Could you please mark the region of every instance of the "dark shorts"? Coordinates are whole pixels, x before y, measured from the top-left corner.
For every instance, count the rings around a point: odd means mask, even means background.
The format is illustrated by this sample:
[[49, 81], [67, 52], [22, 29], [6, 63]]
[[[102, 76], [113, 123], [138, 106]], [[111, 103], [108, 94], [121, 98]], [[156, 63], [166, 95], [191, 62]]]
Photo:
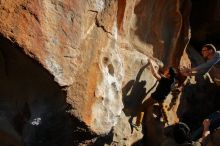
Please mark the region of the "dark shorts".
[[153, 93], [152, 92], [151, 97], [158, 102], [163, 102], [166, 98], [166, 96]]

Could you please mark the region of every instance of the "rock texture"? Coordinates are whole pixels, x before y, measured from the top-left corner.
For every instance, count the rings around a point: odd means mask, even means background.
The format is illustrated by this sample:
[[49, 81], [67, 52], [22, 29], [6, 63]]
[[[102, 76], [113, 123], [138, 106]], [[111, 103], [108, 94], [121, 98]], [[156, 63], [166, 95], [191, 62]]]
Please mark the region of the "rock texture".
[[[130, 122], [135, 120], [140, 104], [150, 96], [156, 81], [149, 70], [149, 58], [153, 61], [157, 68], [163, 65], [167, 67], [171, 65], [177, 67], [183, 62], [190, 63], [186, 56], [182, 57], [182, 62], [179, 61], [190, 39], [189, 22], [189, 16], [191, 8], [190, 0], [172, 0], [168, 2], [164, 0], [138, 0], [132, 1], [118, 0], [21, 0], [0, 0], [0, 7], [0, 94], [0, 117], [9, 121], [12, 130], [8, 129], [8, 133], [13, 132], [11, 139], [15, 141], [14, 145], [20, 145], [20, 139], [26, 145], [36, 146], [55, 145], [63, 146], [78, 145], [141, 145], [143, 134], [131, 128]], [[156, 145], [160, 142], [155, 140], [157, 133], [163, 139], [163, 128], [151, 115], [146, 114], [144, 130], [146, 131], [145, 140], [152, 140], [151, 146]], [[176, 114], [178, 99], [174, 106], [169, 106], [174, 96], [170, 95], [166, 102], [170, 125], [178, 120]]]

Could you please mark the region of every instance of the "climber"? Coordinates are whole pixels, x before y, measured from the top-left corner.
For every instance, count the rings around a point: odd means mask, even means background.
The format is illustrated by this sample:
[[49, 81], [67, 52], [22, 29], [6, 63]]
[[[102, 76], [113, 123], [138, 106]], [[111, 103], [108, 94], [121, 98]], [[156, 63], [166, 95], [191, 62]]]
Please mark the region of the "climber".
[[190, 128], [184, 123], [180, 122], [173, 125], [171, 126], [173, 127], [172, 129], [171, 136], [168, 136], [164, 142], [163, 142], [161, 146], [201, 146], [201, 145], [206, 143], [207, 139], [207, 137], [210, 133], [209, 128], [210, 124], [210, 120], [209, 119], [205, 119], [203, 122], [203, 130], [202, 137], [197, 141], [193, 141], [191, 135]]
[[163, 74], [159, 74], [155, 69], [155, 68], [150, 60], [149, 59], [150, 68], [153, 75], [159, 82], [158, 86], [156, 88], [155, 92], [152, 93], [150, 98], [149, 98], [142, 104], [141, 111], [138, 115], [136, 121], [136, 123], [132, 125], [135, 126], [136, 129], [139, 129], [136, 127], [140, 127], [144, 114], [149, 106], [151, 106], [155, 104], [156, 103], [160, 104], [159, 105], [157, 109], [158, 111], [159, 109], [158, 115], [154, 115], [159, 119], [163, 118], [163, 121], [167, 123], [167, 116], [163, 105], [163, 101], [167, 98], [166, 97], [170, 92], [172, 87], [175, 83], [176, 70], [172, 67], [166, 69]]
[[216, 51], [216, 49], [214, 45], [210, 44], [207, 44], [202, 47], [201, 53], [203, 57], [206, 61], [206, 62], [202, 64], [190, 69], [188, 68], [183, 68], [181, 71], [182, 74], [186, 76], [191, 76], [199, 74], [203, 74], [202, 75], [208, 72], [209, 72], [210, 69], [216, 64], [220, 61], [220, 51]]

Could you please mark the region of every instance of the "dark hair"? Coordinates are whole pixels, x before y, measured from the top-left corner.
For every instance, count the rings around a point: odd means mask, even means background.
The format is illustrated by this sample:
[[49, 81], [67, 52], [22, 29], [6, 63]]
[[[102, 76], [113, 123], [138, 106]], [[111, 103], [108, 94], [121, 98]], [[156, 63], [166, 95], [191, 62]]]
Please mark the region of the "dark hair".
[[191, 144], [192, 140], [191, 137], [190, 128], [184, 123], [180, 122], [174, 125], [173, 133], [174, 137], [174, 138], [176, 142], [176, 143], [181, 144], [185, 143], [186, 142], [190, 142]]
[[214, 50], [212, 51], [216, 52], [216, 49], [214, 45], [212, 44], [207, 44], [202, 47], [205, 47], [209, 49], [207, 50]]
[[172, 67], [169, 68], [169, 73], [171, 78], [175, 78], [175, 77], [177, 73], [176, 69]]

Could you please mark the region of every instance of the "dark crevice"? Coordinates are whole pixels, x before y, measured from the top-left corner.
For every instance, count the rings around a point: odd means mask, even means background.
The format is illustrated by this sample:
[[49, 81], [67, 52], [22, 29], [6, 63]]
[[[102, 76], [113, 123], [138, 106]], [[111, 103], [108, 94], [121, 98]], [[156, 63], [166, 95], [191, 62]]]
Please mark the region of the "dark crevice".
[[54, 77], [35, 60], [26, 55], [22, 48], [15, 43], [12, 42], [1, 35], [0, 38], [0, 54], [1, 52], [0, 61], [0, 74], [1, 72], [0, 81], [0, 123], [4, 121], [8, 121], [7, 124], [9, 128], [4, 128], [3, 124], [0, 125], [0, 135], [11, 135], [8, 139], [0, 139], [0, 146], [4, 143], [10, 143], [10, 141], [18, 141], [12, 146], [19, 146], [23, 145], [28, 146], [52, 146], [50, 145], [64, 146], [77, 145], [83, 141], [92, 139], [96, 136], [91, 132], [83, 122], [81, 122], [68, 112], [73, 107], [66, 102], [66, 91], [54, 81]]
[[37, 14], [36, 14], [26, 6], [28, 4], [23, 4], [22, 6], [21, 4], [21, 9], [28, 12], [31, 16], [33, 16], [34, 19], [39, 23], [40, 23], [40, 19], [39, 19]]
[[110, 73], [113, 77], [114, 75], [114, 68], [112, 64], [110, 64], [108, 65], [108, 69], [109, 75]]
[[102, 28], [103, 31], [110, 34], [111, 35], [113, 35], [111, 32], [106, 29], [104, 25], [102, 25], [98, 19], [97, 17], [96, 19], [96, 23], [95, 21], [96, 26]]
[[117, 19], [117, 26], [120, 33], [124, 32], [123, 31], [123, 21], [125, 13], [126, 4], [126, 0], [118, 0], [118, 4]]
[[92, 12], [96, 13], [95, 22], [96, 26], [99, 27], [105, 32], [111, 35], [114, 35], [112, 33], [105, 28], [105, 26], [103, 26], [100, 22], [98, 18], [98, 11], [92, 10], [88, 10], [91, 12]]

